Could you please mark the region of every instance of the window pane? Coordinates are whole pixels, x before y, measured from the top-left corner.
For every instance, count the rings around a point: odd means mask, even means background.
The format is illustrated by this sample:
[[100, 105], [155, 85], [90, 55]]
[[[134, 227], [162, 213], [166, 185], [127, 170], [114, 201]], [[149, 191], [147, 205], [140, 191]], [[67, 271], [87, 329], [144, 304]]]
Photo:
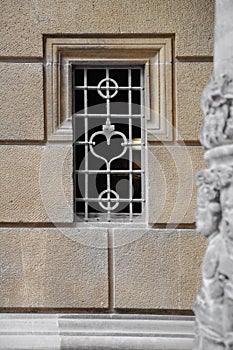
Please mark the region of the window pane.
[[84, 141], [85, 139], [85, 119], [81, 117], [74, 117], [73, 126], [74, 136], [74, 140], [75, 142], [80, 141]]
[[140, 96], [141, 92], [139, 91], [133, 90], [132, 93], [132, 113], [135, 114], [140, 114], [141, 112], [141, 100]]
[[106, 78], [106, 70], [104, 69], [87, 69], [87, 85], [90, 86], [95, 86], [97, 87], [100, 81]]
[[76, 165], [76, 170], [85, 170], [85, 146], [83, 145], [75, 145], [74, 148], [75, 152], [74, 156]]
[[137, 87], [139, 87], [141, 85], [140, 82], [140, 72], [142, 72], [138, 69], [132, 69], [131, 72], [131, 82], [132, 86]]
[[75, 95], [74, 99], [75, 97], [74, 106], [74, 113], [82, 113], [83, 115], [84, 111], [84, 91], [82, 90], [75, 90]]
[[134, 203], [133, 204], [133, 211], [136, 215], [136, 213], [140, 214], [142, 211], [142, 204], [140, 202], [136, 202]]
[[84, 215], [85, 211], [85, 202], [77, 201], [75, 204], [75, 212], [79, 214], [77, 215], [76, 216], [76, 220], [78, 221], [80, 213], [82, 215]]
[[130, 187], [129, 178], [129, 174], [125, 173], [127, 174], [112, 174], [111, 177], [111, 189], [113, 189], [119, 195], [120, 199], [125, 198], [129, 199], [129, 185]]
[[132, 180], [133, 186], [133, 198], [136, 199], [141, 198], [141, 174], [133, 174], [133, 182]]
[[126, 91], [122, 90], [124, 91], [118, 91], [118, 92], [110, 101], [110, 113], [113, 114], [128, 114], [129, 112], [128, 97], [128, 93], [127, 89]]
[[118, 86], [122, 86], [120, 87], [126, 86], [127, 88], [128, 84], [128, 69], [109, 69], [109, 77], [117, 82]]
[[83, 174], [77, 174], [76, 176], [75, 174], [76, 182], [76, 198], [85, 198], [85, 175]]
[[87, 93], [87, 98], [88, 114], [106, 114], [107, 111], [106, 106], [106, 100], [104, 99], [98, 94], [97, 90], [88, 90]]
[[74, 84], [76, 86], [84, 86], [84, 70], [82, 69], [75, 69], [74, 72], [75, 79]]
[[88, 195], [90, 198], [94, 198], [98, 199], [99, 196], [101, 192], [102, 192], [106, 189], [107, 183], [107, 178], [106, 174], [89, 174], [88, 177]]

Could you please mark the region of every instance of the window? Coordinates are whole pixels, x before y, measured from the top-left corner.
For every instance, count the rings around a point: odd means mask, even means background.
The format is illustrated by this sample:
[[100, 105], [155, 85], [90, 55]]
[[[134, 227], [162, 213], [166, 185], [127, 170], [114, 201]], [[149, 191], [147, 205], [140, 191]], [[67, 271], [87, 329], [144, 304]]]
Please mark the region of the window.
[[173, 35], [136, 34], [122, 35], [83, 35], [74, 36], [65, 36], [47, 35], [44, 40], [46, 57], [45, 71], [46, 89], [46, 135], [48, 142], [67, 142], [70, 147], [74, 144], [73, 160], [74, 182], [69, 193], [73, 197], [75, 220], [88, 221], [115, 221], [142, 221], [142, 225], [146, 224], [147, 219], [144, 215], [146, 210], [145, 202], [147, 195], [145, 180], [146, 163], [145, 158], [145, 141], [151, 142], [158, 141], [173, 141], [172, 112], [172, 45]]
[[73, 117], [74, 143], [74, 189], [75, 213], [78, 220], [82, 217], [86, 221], [110, 221], [125, 220], [132, 221], [136, 218], [143, 218], [145, 203], [145, 161], [145, 127], [144, 98], [144, 71], [143, 66], [78, 66], [74, 65], [72, 70], [73, 80]]

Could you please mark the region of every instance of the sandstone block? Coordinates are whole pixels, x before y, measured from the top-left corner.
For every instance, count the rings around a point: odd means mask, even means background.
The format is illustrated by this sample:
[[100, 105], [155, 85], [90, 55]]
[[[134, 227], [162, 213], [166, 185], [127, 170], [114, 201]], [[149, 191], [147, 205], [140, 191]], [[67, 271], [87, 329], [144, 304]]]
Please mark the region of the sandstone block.
[[106, 230], [82, 230], [63, 228], [38, 228], [10, 229], [6, 228], [0, 230], [0, 257], [2, 265], [1, 274], [0, 303], [0, 307], [5, 308], [98, 308], [104, 308], [108, 307], [108, 299], [107, 234]]
[[0, 63], [0, 79], [1, 91], [0, 114], [0, 139], [5, 140], [44, 140], [44, 122], [43, 99], [43, 69], [42, 64], [36, 63], [31, 64], [27, 63]]
[[43, 43], [42, 34], [59, 33], [63, 34], [92, 33], [157, 33], [159, 34], [168, 33], [176, 35], [176, 54], [180, 56], [203, 55], [211, 55], [213, 48], [213, 34], [214, 0], [199, 1], [181, 0], [166, 1], [160, 0], [152, 0], [149, 2], [145, 0], [120, 0], [116, 1], [106, 0], [78, 2], [73, 0], [68, 3], [62, 0], [54, 2], [49, 2], [45, 0], [31, 2], [25, 1], [11, 3], [5, 0], [1, 5], [2, 20], [2, 42], [0, 54], [4, 56], [42, 56]]
[[159, 230], [155, 229], [141, 230], [114, 230], [114, 259], [115, 291], [115, 308], [156, 309], [192, 309], [198, 287], [199, 287], [201, 277], [200, 272], [200, 266], [205, 247], [205, 239], [199, 235], [193, 230], [169, 230], [163, 229]]
[[201, 147], [169, 146], [150, 146], [148, 154], [148, 165], [149, 169], [148, 173], [149, 191], [148, 190], [149, 202], [148, 208], [149, 212], [149, 223], [176, 223], [195, 223], [196, 193], [195, 175], [198, 169], [200, 169], [206, 166], [202, 156], [203, 151]]
[[213, 68], [213, 63], [209, 62], [202, 63], [198, 62], [187, 63], [181, 62], [176, 62], [176, 90], [177, 94], [176, 99], [177, 111], [176, 115], [177, 119], [177, 125], [176, 136], [177, 140], [190, 141], [197, 141], [199, 138], [200, 127], [203, 120], [203, 115], [201, 110], [199, 106], [202, 93], [205, 86], [209, 83]]
[[73, 193], [72, 170], [72, 147], [64, 145], [38, 146], [6, 146], [0, 146], [1, 162], [0, 178], [2, 183], [0, 206], [0, 222], [73, 222]]

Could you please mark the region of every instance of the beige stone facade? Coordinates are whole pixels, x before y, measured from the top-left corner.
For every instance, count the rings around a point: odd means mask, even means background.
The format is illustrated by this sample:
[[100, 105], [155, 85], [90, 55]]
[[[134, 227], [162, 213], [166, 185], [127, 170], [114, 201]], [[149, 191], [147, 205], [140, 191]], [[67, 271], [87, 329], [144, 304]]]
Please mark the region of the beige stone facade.
[[[202, 151], [198, 138], [202, 115], [198, 106], [201, 93], [212, 72], [214, 0], [182, 0], [144, 1], [139, 0], [61, 1], [4, 1], [0, 4], [3, 20], [0, 64], [2, 92], [1, 96], [0, 135], [1, 139], [0, 154], [1, 163], [0, 238], [0, 254], [3, 268], [0, 290], [0, 307], [4, 310], [56, 310], [60, 309], [106, 311], [112, 312], [116, 309], [139, 310], [145, 313], [151, 310], [168, 311], [174, 313], [191, 312], [200, 280], [199, 271], [205, 245], [204, 240], [196, 234], [194, 228], [196, 199], [195, 174], [197, 169], [205, 167]], [[71, 143], [57, 141], [49, 142], [47, 130], [49, 123], [46, 107], [49, 103], [46, 92], [46, 61], [45, 50], [47, 37], [58, 38], [84, 36], [86, 32], [100, 38], [106, 34], [117, 35], [152, 34], [158, 38], [169, 38], [172, 44], [171, 57], [171, 72], [172, 138], [168, 141], [151, 141], [148, 145], [148, 219], [144, 228], [87, 227], [73, 223], [73, 208], [72, 150]]]

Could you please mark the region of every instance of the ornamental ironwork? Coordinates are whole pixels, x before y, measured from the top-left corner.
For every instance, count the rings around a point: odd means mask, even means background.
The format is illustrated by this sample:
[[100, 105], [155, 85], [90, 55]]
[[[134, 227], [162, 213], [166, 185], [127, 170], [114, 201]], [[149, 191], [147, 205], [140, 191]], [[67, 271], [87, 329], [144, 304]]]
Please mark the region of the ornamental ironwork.
[[114, 67], [98, 67], [94, 66], [88, 67], [81, 67], [73, 66], [73, 119], [74, 141], [74, 170], [75, 208], [76, 220], [83, 219], [87, 221], [104, 221], [127, 220], [131, 221], [135, 219], [143, 220], [143, 216], [145, 204], [145, 156], [144, 152], [145, 146], [145, 119], [143, 106], [144, 102], [144, 84], [143, 67], [139, 66], [127, 67], [122, 66]]

